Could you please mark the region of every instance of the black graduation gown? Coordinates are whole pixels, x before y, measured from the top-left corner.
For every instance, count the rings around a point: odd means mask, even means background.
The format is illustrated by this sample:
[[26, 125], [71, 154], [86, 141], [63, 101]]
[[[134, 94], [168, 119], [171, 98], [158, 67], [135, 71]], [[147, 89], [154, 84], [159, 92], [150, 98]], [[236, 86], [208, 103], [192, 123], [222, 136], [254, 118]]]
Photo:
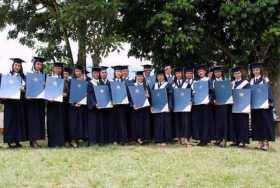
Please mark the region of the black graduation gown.
[[128, 141], [128, 121], [129, 121], [128, 116], [128, 111], [129, 105], [114, 105], [113, 111], [113, 115], [114, 125], [113, 133], [112, 137], [114, 142], [117, 142], [124, 143]]
[[[273, 114], [272, 107], [270, 107], [269, 109], [252, 109], [251, 113], [252, 123], [251, 121], [252, 131], [252, 138], [253, 140], [262, 141], [275, 141], [275, 129], [273, 119]], [[262, 77], [256, 81], [252, 80], [251, 79], [251, 84], [262, 84], [267, 83], [265, 79], [265, 78]], [[272, 90], [270, 86], [269, 88], [269, 101], [271, 105], [272, 106], [273, 101], [272, 94]]]
[[[48, 102], [47, 105], [47, 127], [48, 143], [48, 147], [60, 147], [64, 146], [65, 142], [65, 135], [64, 120], [65, 116], [64, 115], [65, 111], [64, 104], [61, 102]], [[66, 86], [64, 82], [64, 90]]]
[[[99, 142], [104, 142], [103, 140], [105, 139], [101, 138], [100, 140], [99, 135], [100, 130], [99, 117], [99, 112], [96, 107], [96, 100], [94, 92], [94, 87], [93, 83], [89, 82], [88, 87], [88, 93], [87, 102], [88, 110], [87, 114], [88, 130], [88, 141], [93, 144], [95, 144]], [[101, 140], [103, 141], [100, 141]]]
[[[175, 112], [174, 111], [173, 116], [175, 131], [175, 137], [178, 138], [188, 138], [188, 140], [191, 136], [191, 116], [191, 112]], [[184, 82], [188, 82], [187, 81], [183, 80], [181, 84], [178, 84], [176, 79], [173, 84], [172, 83], [173, 88], [183, 88]], [[185, 83], [188, 86], [185, 88], [191, 88], [192, 83]]]
[[[69, 107], [68, 111], [69, 123], [69, 136], [70, 140], [78, 140], [82, 139], [83, 140], [87, 140], [88, 138], [88, 133], [87, 114], [87, 106], [83, 105], [76, 107], [75, 104], [70, 104]], [[69, 86], [70, 86], [71, 81], [70, 79]]]
[[64, 121], [63, 119], [64, 123], [64, 136], [65, 142], [66, 142], [70, 143], [71, 141], [70, 137], [69, 122], [69, 115], [68, 110], [70, 106], [69, 101], [69, 94], [68, 96], [69, 90], [69, 80], [65, 80], [64, 85], [65, 83], [64, 92], [68, 95], [63, 97], [63, 98], [64, 114], [63, 112]]
[[45, 115], [45, 111], [46, 101], [41, 99], [26, 99], [25, 103], [26, 107], [26, 111], [27, 131], [28, 139], [29, 141], [33, 141], [45, 139]]
[[[27, 130], [25, 112], [25, 102], [24, 95], [23, 92], [21, 95], [21, 99], [19, 100], [7, 99], [2, 101], [4, 105], [4, 143], [11, 143], [23, 141], [27, 141]], [[22, 76], [22, 79], [25, 80], [25, 76]]]
[[[214, 105], [214, 113], [215, 131], [215, 140], [221, 141], [224, 140], [228, 140], [229, 134], [229, 128], [231, 127], [232, 121], [232, 105], [228, 104], [224, 104], [226, 105]], [[213, 96], [215, 99], [215, 94], [213, 91]], [[213, 90], [215, 89], [213, 83]], [[213, 81], [216, 82], [216, 80]]]
[[[133, 106], [133, 103], [131, 99], [130, 101], [131, 106], [130, 111], [131, 111], [130, 114], [131, 114], [130, 118], [131, 132], [131, 138], [134, 140], [140, 139], [145, 140], [150, 140], [151, 138], [151, 134], [150, 115], [150, 108], [148, 107], [143, 108], [135, 110], [132, 106]], [[148, 89], [144, 84], [145, 91], [148, 93]]]
[[[232, 126], [228, 129], [230, 130], [229, 135], [229, 141], [234, 141], [232, 142], [238, 143], [249, 144], [249, 114], [243, 113], [232, 113]], [[234, 82], [234, 89], [243, 89], [250, 88], [250, 87], [249, 83], [242, 86], [241, 83], [246, 81], [242, 80], [240, 81], [238, 81]]]
[[[98, 110], [99, 114], [99, 121], [98, 119], [99, 125], [98, 135], [99, 139], [98, 143], [105, 144], [112, 143], [114, 142], [115, 126], [115, 121], [113, 115], [113, 108], [109, 108], [107, 109], [100, 109]], [[108, 80], [104, 81], [100, 79], [99, 82], [100, 85], [107, 85], [109, 88], [110, 91], [110, 83]]]
[[213, 114], [211, 102], [212, 98], [211, 91], [211, 81], [209, 81], [209, 89], [210, 87], [209, 94], [209, 98], [210, 102], [209, 104], [195, 105], [192, 106], [192, 138], [195, 140], [200, 140], [200, 142], [204, 143], [208, 143], [213, 137]]
[[[168, 112], [162, 112], [164, 113], [159, 113], [153, 114], [153, 117], [154, 139], [156, 143], [163, 143], [172, 141], [174, 137], [173, 136], [172, 116], [172, 113]], [[171, 84], [168, 83], [165, 87], [161, 87], [161, 88], [165, 88], [167, 89], [168, 97], [168, 104], [171, 111], [172, 109], [172, 88]], [[155, 88], [155, 84], [153, 88], [154, 90]]]
[[[133, 126], [131, 117], [132, 117], [133, 109], [128, 105], [126, 106], [127, 116], [127, 136], [128, 140], [129, 140], [133, 139], [132, 130], [132, 126]], [[127, 78], [123, 80], [125, 83], [128, 95], [129, 95], [128, 86], [133, 85], [134, 83], [134, 81], [129, 79], [130, 78]]]

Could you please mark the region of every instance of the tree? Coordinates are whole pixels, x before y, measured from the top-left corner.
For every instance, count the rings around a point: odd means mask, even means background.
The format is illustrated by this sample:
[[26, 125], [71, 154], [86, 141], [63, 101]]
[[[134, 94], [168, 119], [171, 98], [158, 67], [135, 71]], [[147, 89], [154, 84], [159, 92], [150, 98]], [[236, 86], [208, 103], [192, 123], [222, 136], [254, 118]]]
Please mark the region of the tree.
[[86, 64], [86, 55], [90, 54], [99, 64], [101, 57], [107, 55], [108, 52], [115, 49], [119, 46], [120, 37], [113, 32], [108, 32], [114, 27], [114, 23], [117, 23], [117, 11], [116, 7], [117, 1], [94, 0], [86, 1], [81, 1], [67, 0], [63, 1], [53, 0], [34, 0], [30, 1], [12, 0], [4, 0], [2, 4], [0, 4], [0, 28], [4, 28], [8, 25], [13, 25], [12, 29], [9, 31], [8, 38], [14, 39], [18, 38], [21, 43], [31, 48], [35, 48], [38, 54], [43, 56], [55, 62], [60, 61], [66, 62], [72, 64], [74, 63], [70, 40], [72, 40], [78, 43], [78, 63], [82, 64]]

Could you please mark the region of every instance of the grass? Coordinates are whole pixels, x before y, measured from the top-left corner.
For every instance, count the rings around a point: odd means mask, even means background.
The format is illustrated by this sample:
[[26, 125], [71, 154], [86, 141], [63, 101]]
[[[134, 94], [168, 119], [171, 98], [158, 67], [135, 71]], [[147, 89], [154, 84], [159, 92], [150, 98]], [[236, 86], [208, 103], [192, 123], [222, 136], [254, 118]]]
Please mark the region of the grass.
[[114, 145], [106, 146], [82, 147], [78, 149], [67, 148], [61, 149], [31, 149], [27, 147], [17, 150], [6, 149], [3, 144], [0, 150], [0, 187], [29, 187], [27, 188], [60, 187], [70, 188], [79, 187], [171, 187], [242, 187], [246, 188], [279, 187], [280, 183], [280, 143], [278, 141], [269, 152], [258, 151], [252, 148], [256, 145], [252, 143], [248, 149], [229, 148], [219, 148], [211, 146], [205, 148], [197, 147], [191, 147], [187, 148], [179, 145], [157, 146], [153, 145], [139, 146], [130, 145], [128, 146], [118, 146]]

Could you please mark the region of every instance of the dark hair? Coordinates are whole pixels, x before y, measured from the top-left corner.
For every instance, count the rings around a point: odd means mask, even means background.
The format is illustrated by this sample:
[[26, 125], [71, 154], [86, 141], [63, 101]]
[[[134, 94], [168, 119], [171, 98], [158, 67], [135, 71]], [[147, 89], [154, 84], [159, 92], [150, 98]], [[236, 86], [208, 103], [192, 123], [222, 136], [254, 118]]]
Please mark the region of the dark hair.
[[75, 74], [75, 70], [77, 69], [80, 70], [81, 72], [81, 77], [83, 74], [83, 70], [78, 69], [79, 68], [74, 68], [72, 75], [73, 78], [77, 78]]
[[[214, 80], [216, 78], [215, 74], [215, 70], [214, 72], [213, 70], [212, 78], [210, 79]], [[221, 72], [222, 74], [221, 76], [223, 80], [224, 78], [224, 71], [216, 71], [217, 72]]]
[[164, 80], [167, 81], [167, 78], [165, 74], [157, 74], [156, 76], [156, 80], [158, 83], [158, 78], [157, 80], [158, 75], [163, 75], [164, 76]]
[[[34, 61], [33, 63], [32, 70], [35, 70], [35, 64], [40, 61]], [[44, 72], [43, 68], [44, 70], [44, 64], [41, 62], [42, 63], [43, 65], [42, 64], [42, 69], [40, 71], [41, 73], [45, 73]]]
[[[250, 69], [250, 78], [254, 78], [253, 69]], [[260, 76], [263, 77], [263, 68], [260, 68]]]

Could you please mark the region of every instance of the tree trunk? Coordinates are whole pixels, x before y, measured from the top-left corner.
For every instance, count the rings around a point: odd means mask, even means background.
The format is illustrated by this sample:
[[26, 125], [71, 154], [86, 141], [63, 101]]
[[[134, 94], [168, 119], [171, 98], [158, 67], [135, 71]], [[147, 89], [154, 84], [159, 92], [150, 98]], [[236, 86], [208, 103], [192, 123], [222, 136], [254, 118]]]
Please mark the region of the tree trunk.
[[93, 67], [97, 67], [101, 62], [101, 59], [99, 55], [95, 54], [91, 54], [92, 63]]
[[86, 20], [85, 20], [81, 22], [78, 33], [78, 59], [77, 63], [81, 65], [86, 66], [86, 43], [87, 25]]

